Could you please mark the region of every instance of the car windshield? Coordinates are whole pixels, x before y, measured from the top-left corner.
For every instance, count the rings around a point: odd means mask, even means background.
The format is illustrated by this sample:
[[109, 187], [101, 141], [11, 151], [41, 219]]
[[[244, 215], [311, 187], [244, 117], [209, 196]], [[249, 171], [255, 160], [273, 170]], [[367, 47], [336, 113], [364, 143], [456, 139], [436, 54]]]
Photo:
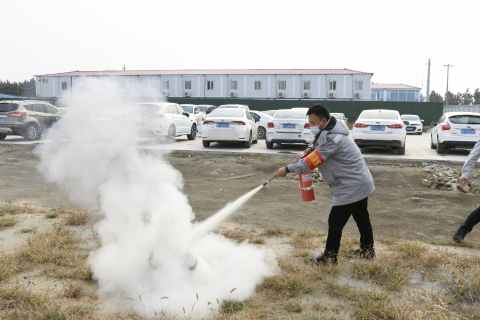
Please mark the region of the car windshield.
[[144, 113], [157, 113], [163, 108], [159, 105], [153, 104], [138, 104], [133, 108], [137, 111], [135, 112]]
[[193, 113], [194, 112], [193, 108], [194, 110], [193, 106], [191, 106], [181, 105], [181, 106], [185, 111], [189, 113]]
[[243, 118], [244, 112], [239, 110], [220, 110], [216, 109], [211, 112], [208, 117], [232, 117]]
[[225, 105], [217, 107], [220, 109], [221, 108], [236, 108], [236, 109], [240, 108], [239, 106], [229, 105]]
[[202, 112], [206, 112], [207, 111], [207, 107], [199, 107]]
[[474, 115], [454, 115], [456, 116], [449, 117], [449, 121], [454, 124], [480, 124], [480, 116]]
[[402, 115], [401, 118], [403, 121], [418, 121], [421, 119], [418, 116], [414, 115]]
[[359, 119], [379, 119], [394, 120], [398, 120], [398, 112], [387, 110], [366, 110], [368, 111], [363, 111]]
[[340, 120], [344, 120], [344, 116], [343, 114], [333, 113], [330, 115], [333, 116], [335, 119]]
[[9, 112], [17, 110], [19, 105], [14, 103], [0, 103], [0, 112]]
[[280, 110], [276, 112], [274, 116], [275, 119], [307, 119], [306, 111], [286, 110]]

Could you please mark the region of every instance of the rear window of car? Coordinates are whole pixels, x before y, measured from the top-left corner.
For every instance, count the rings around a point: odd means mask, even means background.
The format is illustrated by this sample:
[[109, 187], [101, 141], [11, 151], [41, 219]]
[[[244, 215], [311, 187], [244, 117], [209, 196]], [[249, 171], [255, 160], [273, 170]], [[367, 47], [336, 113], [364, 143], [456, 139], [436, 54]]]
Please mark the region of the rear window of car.
[[454, 124], [480, 124], [480, 116], [472, 115], [457, 115], [455, 116], [449, 117], [449, 121]]
[[14, 103], [0, 103], [0, 112], [9, 112], [17, 110], [19, 105]]
[[402, 115], [401, 118], [404, 121], [417, 121], [421, 119], [418, 116], [414, 115]]
[[240, 108], [239, 106], [229, 105], [223, 105], [218, 107], [219, 109], [224, 108], [236, 108], [236, 109]]
[[206, 112], [207, 111], [207, 107], [199, 107], [202, 112]]
[[306, 111], [285, 110], [284, 110], [280, 110], [276, 112], [274, 116], [274, 119], [307, 119]]
[[193, 113], [194, 112], [193, 110], [193, 106], [189, 106], [181, 105], [181, 106], [185, 111], [189, 113]]
[[386, 110], [368, 110], [363, 112], [359, 118], [360, 119], [379, 119], [394, 120], [398, 120], [398, 112]]
[[215, 109], [217, 110], [213, 110], [209, 115], [209, 117], [244, 117], [245, 112], [238, 110], [221, 110]]
[[162, 109], [164, 109], [161, 106], [153, 104], [138, 104], [134, 106], [135, 112], [144, 113], [157, 113]]
[[340, 120], [344, 120], [344, 115], [342, 114], [331, 114], [331, 117], [332, 115], [335, 119]]

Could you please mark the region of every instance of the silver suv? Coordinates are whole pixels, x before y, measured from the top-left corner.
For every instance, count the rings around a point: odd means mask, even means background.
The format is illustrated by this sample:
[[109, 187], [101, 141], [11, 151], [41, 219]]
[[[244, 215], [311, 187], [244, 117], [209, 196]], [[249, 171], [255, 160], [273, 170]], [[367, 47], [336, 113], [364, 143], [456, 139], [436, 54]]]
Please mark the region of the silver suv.
[[27, 140], [34, 140], [40, 137], [43, 130], [45, 118], [54, 114], [60, 110], [48, 102], [31, 100], [25, 101], [5, 100], [0, 102], [0, 140], [5, 139], [7, 135], [17, 135], [22, 136]]

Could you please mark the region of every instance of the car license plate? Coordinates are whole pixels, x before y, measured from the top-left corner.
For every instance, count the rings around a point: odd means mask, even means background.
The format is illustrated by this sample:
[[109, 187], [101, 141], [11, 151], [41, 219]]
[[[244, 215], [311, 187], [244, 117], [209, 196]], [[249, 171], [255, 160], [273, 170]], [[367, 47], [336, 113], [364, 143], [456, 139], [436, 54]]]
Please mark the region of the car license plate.
[[406, 130], [409, 131], [413, 131], [414, 129], [415, 128], [407, 127]]
[[0, 122], [4, 122], [5, 119], [2, 117], [1, 119], [0, 117]]
[[283, 124], [282, 127], [284, 129], [295, 129], [295, 124]]
[[227, 123], [217, 123], [217, 127], [220, 128], [229, 128], [229, 124]]
[[371, 126], [370, 129], [372, 131], [385, 131], [385, 127], [383, 126]]
[[461, 134], [475, 134], [476, 132], [476, 130], [462, 129], [461, 130]]

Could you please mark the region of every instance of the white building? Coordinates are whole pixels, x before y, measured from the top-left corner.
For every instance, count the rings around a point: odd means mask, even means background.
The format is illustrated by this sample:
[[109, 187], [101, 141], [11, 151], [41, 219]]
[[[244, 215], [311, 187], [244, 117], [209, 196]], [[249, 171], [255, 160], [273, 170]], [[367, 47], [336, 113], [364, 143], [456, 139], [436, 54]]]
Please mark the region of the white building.
[[370, 100], [372, 73], [362, 72], [346, 69], [212, 69], [202, 70], [191, 70], [107, 71], [77, 71], [54, 74], [36, 75], [36, 91], [38, 97], [60, 97], [71, 91], [80, 79], [97, 78], [103, 78], [118, 82], [126, 97], [146, 97], [151, 98], [168, 96], [174, 98], [186, 97], [199, 98], [237, 98], [260, 99], [329, 99], [352, 100]]

